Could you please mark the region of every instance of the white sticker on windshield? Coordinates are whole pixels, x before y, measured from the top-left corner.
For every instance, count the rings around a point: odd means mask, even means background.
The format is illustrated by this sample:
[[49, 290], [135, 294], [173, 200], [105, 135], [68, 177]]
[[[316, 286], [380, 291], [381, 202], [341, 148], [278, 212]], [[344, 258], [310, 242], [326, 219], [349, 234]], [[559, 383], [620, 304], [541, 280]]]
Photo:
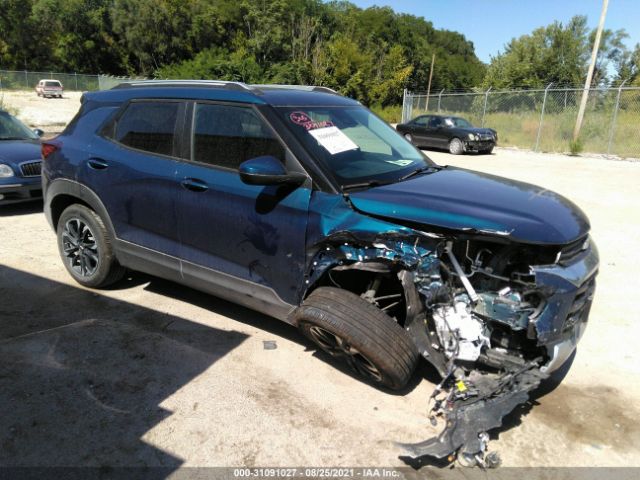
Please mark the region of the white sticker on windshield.
[[332, 127], [320, 128], [307, 131], [311, 135], [332, 155], [351, 150], [357, 149], [358, 147], [354, 142], [335, 126], [330, 126]]
[[387, 160], [386, 163], [394, 164], [400, 166], [407, 166], [415, 162], [412, 160], [406, 160], [400, 159], [398, 160]]

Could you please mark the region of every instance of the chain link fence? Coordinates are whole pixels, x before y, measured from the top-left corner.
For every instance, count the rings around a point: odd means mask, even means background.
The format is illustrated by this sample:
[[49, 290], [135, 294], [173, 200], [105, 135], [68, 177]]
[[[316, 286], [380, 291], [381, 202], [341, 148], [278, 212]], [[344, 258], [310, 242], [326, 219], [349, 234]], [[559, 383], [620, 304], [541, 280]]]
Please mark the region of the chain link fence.
[[[495, 91], [491, 90], [456, 93], [442, 91], [429, 94], [405, 92], [403, 102], [402, 121], [405, 122], [418, 115], [427, 113], [462, 116], [475, 125], [492, 128], [498, 131], [500, 145], [547, 152], [570, 152], [574, 128], [583, 88], [554, 88], [552, 84], [545, 89], [529, 90]], [[622, 157], [640, 158], [640, 87], [625, 87], [623, 83], [620, 87], [589, 89], [587, 105], [578, 144], [572, 149], [592, 153], [610, 154]]]
[[72, 73], [40, 72], [33, 71], [22, 71], [0, 70], [0, 90], [33, 90], [41, 79], [53, 79], [61, 82], [65, 90], [70, 91], [80, 91], [103, 90], [109, 89], [118, 84], [133, 79], [126, 77], [117, 77], [105, 75], [91, 75]]

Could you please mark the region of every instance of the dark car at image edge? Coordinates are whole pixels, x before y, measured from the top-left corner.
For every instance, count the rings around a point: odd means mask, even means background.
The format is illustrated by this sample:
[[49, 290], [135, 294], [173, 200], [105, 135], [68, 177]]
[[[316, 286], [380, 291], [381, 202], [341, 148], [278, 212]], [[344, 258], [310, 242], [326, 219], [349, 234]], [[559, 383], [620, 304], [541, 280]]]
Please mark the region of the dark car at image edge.
[[407, 385], [420, 356], [432, 364], [442, 378], [430, 402], [432, 417], [444, 417], [446, 427], [438, 437], [405, 447], [411, 457], [458, 458], [481, 463], [490, 430], [500, 426], [502, 417], [527, 400], [531, 392], [568, 364], [587, 323], [599, 261], [587, 218], [575, 204], [560, 195], [529, 184], [435, 163], [362, 105], [325, 88], [204, 81], [153, 81], [128, 83], [111, 90], [84, 94], [79, 113], [60, 136], [43, 144], [43, 182], [46, 218], [56, 232], [61, 259], [73, 279], [87, 287], [101, 288], [121, 279], [126, 269], [142, 271], [222, 297], [290, 323], [336, 361], [344, 361], [361, 378], [377, 386], [397, 390]]
[[42, 197], [40, 170], [41, 164], [40, 130], [31, 130], [15, 117], [5, 111], [0, 110], [0, 206], [38, 199]]
[[408, 122], [396, 125], [396, 130], [404, 136], [411, 143], [422, 148], [434, 148], [445, 149], [455, 155], [471, 152], [488, 154], [492, 152], [498, 141], [498, 133], [493, 129], [475, 127], [462, 117], [437, 115], [421, 115]]

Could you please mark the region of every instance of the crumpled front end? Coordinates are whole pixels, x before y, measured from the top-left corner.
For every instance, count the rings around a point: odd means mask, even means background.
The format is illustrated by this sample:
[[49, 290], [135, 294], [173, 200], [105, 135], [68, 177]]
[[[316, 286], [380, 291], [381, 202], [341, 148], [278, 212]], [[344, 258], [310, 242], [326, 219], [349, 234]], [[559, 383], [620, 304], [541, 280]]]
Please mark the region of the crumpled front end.
[[[453, 267], [451, 289], [453, 306], [431, 303], [423, 296], [426, 312], [421, 321], [433, 341], [431, 346], [446, 358], [445, 370], [440, 363], [443, 380], [432, 394], [430, 416], [434, 425], [440, 417], [446, 425], [440, 435], [421, 443], [402, 445], [412, 458], [427, 456], [438, 459], [461, 459], [464, 464], [493, 466], [497, 458], [485, 455], [489, 430], [501, 426], [503, 417], [528, 400], [530, 392], [570, 357], [585, 329], [595, 289], [595, 279], [599, 262], [596, 246], [588, 239], [582, 238], [578, 250], [574, 244], [560, 248], [552, 264], [534, 265], [527, 262], [544, 259], [554, 252], [552, 247], [505, 246], [495, 253], [485, 243], [474, 249], [468, 241], [463, 255], [449, 242], [446, 251]], [[418, 283], [418, 290], [426, 286]]]
[[310, 250], [310, 268], [304, 285], [307, 290], [321, 284], [347, 288], [373, 303], [403, 326], [423, 357], [436, 367], [443, 379], [431, 395], [429, 415], [434, 425], [441, 418], [446, 426], [439, 436], [419, 444], [403, 445], [411, 457], [464, 458], [469, 463], [491, 466], [491, 459], [485, 456], [488, 431], [501, 425], [503, 417], [529, 399], [529, 394], [570, 356], [584, 331], [593, 297], [598, 266], [598, 254], [595, 245], [585, 236], [567, 245], [534, 245], [517, 242], [496, 232], [433, 233], [391, 224], [369, 217], [336, 214], [329, 227], [313, 237], [320, 239]]

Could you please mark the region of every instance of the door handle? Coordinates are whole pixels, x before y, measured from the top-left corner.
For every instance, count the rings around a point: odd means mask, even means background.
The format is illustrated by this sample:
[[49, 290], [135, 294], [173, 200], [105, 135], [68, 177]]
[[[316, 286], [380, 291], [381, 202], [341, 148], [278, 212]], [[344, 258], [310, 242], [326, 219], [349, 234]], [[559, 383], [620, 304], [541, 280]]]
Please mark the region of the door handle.
[[192, 178], [186, 178], [180, 182], [185, 189], [196, 192], [203, 192], [208, 190], [208, 185], [204, 182], [200, 180]]
[[107, 169], [109, 165], [108, 164], [107, 162], [101, 159], [96, 158], [92, 158], [87, 161], [89, 167], [95, 170], [102, 170]]

